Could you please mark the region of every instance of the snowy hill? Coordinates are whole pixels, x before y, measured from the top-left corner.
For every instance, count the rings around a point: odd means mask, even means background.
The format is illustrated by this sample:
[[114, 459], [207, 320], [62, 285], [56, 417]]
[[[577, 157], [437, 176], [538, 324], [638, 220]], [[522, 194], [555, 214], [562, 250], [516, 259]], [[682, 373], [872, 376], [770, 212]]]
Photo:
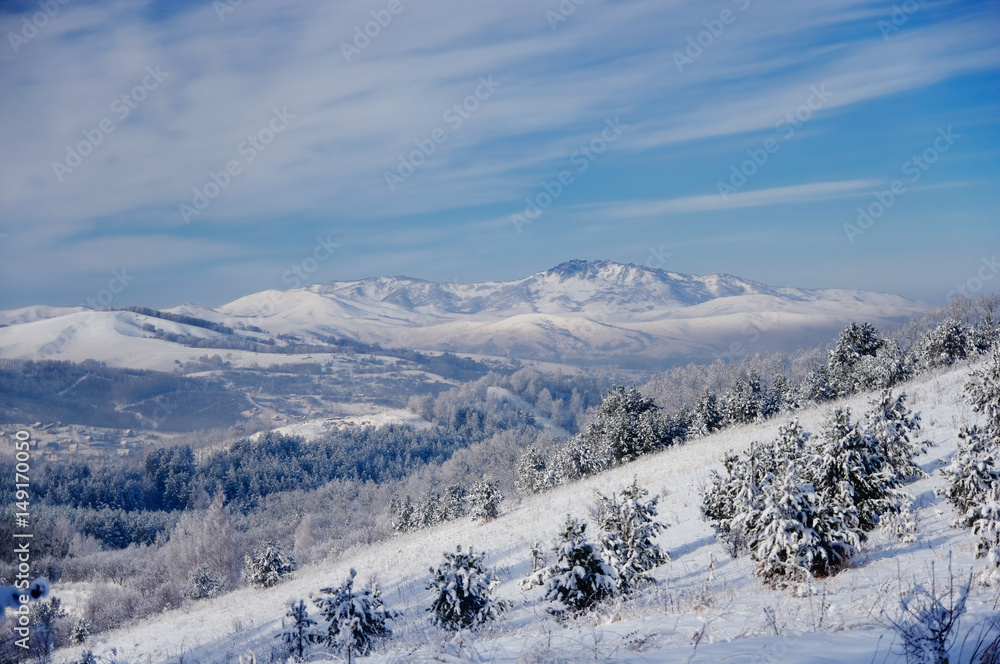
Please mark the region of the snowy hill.
[[[801, 597], [764, 587], [748, 558], [731, 559], [699, 513], [699, 493], [728, 449], [745, 449], [753, 440], [771, 440], [788, 417], [732, 429], [673, 448], [551, 492], [503, 503], [503, 517], [481, 526], [465, 518], [367, 547], [352, 549], [297, 571], [290, 580], [266, 591], [245, 588], [219, 598], [201, 601], [124, 629], [98, 636], [90, 646], [99, 657], [117, 653], [118, 661], [179, 662], [234, 662], [247, 651], [265, 652], [273, 645], [289, 600], [309, 600], [320, 588], [339, 584], [353, 566], [360, 579], [377, 578], [388, 608], [404, 612], [392, 625], [396, 635], [382, 651], [360, 662], [644, 662], [846, 662], [898, 661], [892, 632], [879, 622], [882, 610], [894, 612], [900, 592], [914, 582], [925, 582], [933, 564], [939, 585], [946, 580], [949, 561], [959, 579], [985, 564], [974, 558], [974, 540], [968, 530], [952, 529], [953, 509], [934, 492], [945, 484], [937, 469], [955, 450], [959, 427], [978, 421], [961, 394], [970, 370], [965, 367], [921, 378], [901, 388], [910, 395], [909, 406], [922, 413], [923, 438], [935, 446], [916, 460], [930, 476], [905, 487], [914, 496], [918, 524], [915, 543], [901, 543], [885, 534], [873, 533], [852, 567], [831, 578], [814, 582], [813, 594]], [[673, 559], [653, 574], [659, 583], [624, 602], [612, 604], [590, 617], [562, 626], [546, 613], [541, 590], [522, 591], [516, 583], [530, 571], [529, 546], [536, 540], [549, 545], [567, 513], [586, 519], [596, 490], [608, 495], [633, 479], [661, 496], [660, 519], [668, 526], [658, 539]], [[488, 564], [500, 573], [499, 595], [513, 603], [513, 609], [485, 634], [452, 640], [430, 627], [425, 610], [431, 599], [424, 587], [430, 567], [460, 544], [486, 553]], [[998, 589], [976, 585], [970, 595], [961, 630], [974, 630], [997, 611]], [[815, 432], [834, 406], [849, 406], [857, 418], [867, 407], [867, 394], [834, 403], [797, 412], [804, 429]], [[55, 586], [52, 592], [69, 598], [84, 589]], [[79, 655], [80, 648], [58, 652], [53, 661], [60, 662]], [[966, 662], [971, 643], [960, 657], [960, 638], [951, 661]], [[309, 661], [328, 661], [317, 653]]]

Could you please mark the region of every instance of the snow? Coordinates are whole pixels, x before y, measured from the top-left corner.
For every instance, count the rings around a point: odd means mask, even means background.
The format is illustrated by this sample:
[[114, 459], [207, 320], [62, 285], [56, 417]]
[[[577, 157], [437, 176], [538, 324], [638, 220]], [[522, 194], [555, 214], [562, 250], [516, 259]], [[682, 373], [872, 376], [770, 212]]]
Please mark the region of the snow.
[[[298, 570], [289, 581], [267, 590], [244, 588], [218, 598], [200, 601], [117, 631], [99, 635], [87, 647], [100, 657], [115, 649], [131, 661], [233, 661], [252, 648], [273, 646], [289, 601], [315, 596], [320, 588], [339, 585], [353, 566], [361, 579], [378, 579], [387, 608], [404, 614], [390, 625], [396, 635], [385, 648], [360, 662], [627, 662], [777, 662], [788, 663], [895, 661], [892, 633], [878, 621], [882, 606], [894, 611], [899, 590], [914, 580], [924, 580], [933, 563], [940, 585], [950, 560], [959, 578], [985, 565], [974, 558], [975, 540], [969, 531], [952, 528], [953, 511], [934, 491], [945, 486], [938, 461], [954, 454], [959, 427], [980, 421], [962, 397], [968, 366], [923, 377], [905, 387], [912, 410], [922, 412], [922, 436], [936, 445], [916, 460], [931, 476], [904, 487], [914, 495], [919, 529], [914, 543], [900, 543], [874, 532], [851, 568], [834, 577], [814, 582], [815, 594], [801, 597], [764, 587], [748, 558], [731, 559], [716, 541], [709, 525], [699, 516], [700, 492], [728, 449], [746, 449], [753, 440], [771, 440], [788, 417], [720, 432], [550, 492], [503, 503], [503, 516], [481, 526], [467, 518], [346, 552]], [[667, 526], [658, 539], [672, 560], [652, 573], [659, 583], [626, 602], [612, 603], [594, 615], [563, 626], [546, 614], [542, 588], [522, 592], [517, 582], [531, 571], [531, 543], [541, 540], [551, 561], [550, 547], [567, 514], [586, 519], [596, 490], [607, 495], [629, 484], [633, 477], [653, 494], [661, 493], [660, 518]], [[429, 625], [426, 609], [432, 600], [425, 588], [429, 566], [460, 544], [485, 553], [485, 563], [500, 574], [498, 596], [514, 605], [492, 628], [475, 637], [442, 635]], [[998, 589], [976, 586], [970, 595], [965, 630], [996, 611]], [[834, 406], [829, 405], [797, 412], [804, 429], [815, 433]], [[867, 409], [867, 394], [834, 404], [850, 407], [857, 418]], [[56, 652], [53, 661], [62, 662], [80, 654], [79, 648]], [[309, 661], [339, 661], [316, 654]], [[60, 584], [53, 584], [53, 594], [62, 595]], [[250, 629], [236, 629], [235, 619]]]
[[[393, 424], [408, 425], [417, 428], [424, 429], [432, 427], [431, 423], [404, 409], [383, 409], [383, 410], [346, 415], [339, 417], [313, 419], [276, 428], [272, 431], [284, 435], [301, 437], [307, 441], [315, 440], [334, 430], [352, 426], [363, 426], [380, 427]], [[263, 432], [252, 434], [251, 439], [256, 440], [262, 436]]]

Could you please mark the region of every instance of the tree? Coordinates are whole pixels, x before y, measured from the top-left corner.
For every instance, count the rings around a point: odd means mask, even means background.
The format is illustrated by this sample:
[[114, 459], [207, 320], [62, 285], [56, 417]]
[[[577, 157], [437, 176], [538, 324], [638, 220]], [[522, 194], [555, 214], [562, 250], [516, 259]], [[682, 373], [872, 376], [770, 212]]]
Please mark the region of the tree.
[[555, 483], [555, 478], [547, 460], [533, 444], [522, 454], [516, 467], [516, 473], [515, 488], [522, 493], [539, 493], [553, 487]]
[[768, 583], [779, 586], [792, 585], [806, 581], [814, 576], [826, 576], [836, 573], [856, 554], [860, 545], [860, 538], [843, 514], [845, 506], [835, 503], [823, 503], [811, 484], [803, 480], [794, 467], [789, 469], [764, 490], [761, 511], [754, 528], [748, 535], [752, 557], [758, 562], [758, 572]]
[[471, 549], [465, 554], [459, 544], [455, 553], [445, 553], [443, 562], [437, 569], [429, 568], [432, 575], [426, 587], [434, 593], [430, 609], [432, 624], [447, 630], [475, 629], [500, 616], [509, 606], [506, 601], [493, 599], [492, 593], [499, 584], [497, 576], [484, 568], [482, 558]]
[[225, 589], [225, 582], [215, 570], [207, 564], [196, 566], [189, 574], [188, 579], [189, 585], [183, 592], [184, 596], [195, 600], [209, 598], [220, 595]]
[[594, 451], [598, 457], [613, 466], [629, 462], [645, 454], [659, 449], [670, 441], [666, 439], [663, 424], [658, 415], [659, 408], [653, 401], [642, 396], [634, 386], [627, 388], [618, 385], [607, 392], [584, 436], [589, 449]]
[[872, 408], [865, 413], [865, 428], [874, 440], [876, 453], [883, 457], [899, 483], [918, 477], [927, 477], [915, 462], [914, 457], [925, 449], [915, 439], [920, 429], [920, 413], [915, 414], [905, 406], [907, 396], [905, 392], [893, 397], [887, 388], [876, 398], [868, 399]]
[[457, 519], [466, 515], [466, 502], [467, 492], [464, 486], [457, 484], [453, 484], [446, 487], [439, 501], [438, 510], [438, 519], [442, 522]]
[[410, 496], [406, 495], [403, 501], [399, 501], [393, 498], [390, 502], [390, 512], [392, 516], [392, 528], [395, 533], [406, 533], [413, 532], [419, 529], [420, 525], [417, 521], [413, 504]]
[[856, 523], [847, 522], [847, 527], [858, 527], [863, 531], [869, 531], [877, 526], [882, 515], [888, 513], [897, 513], [908, 500], [895, 489], [898, 481], [870, 433], [858, 423], [851, 420], [850, 410], [837, 408], [824, 423], [821, 435], [809, 453], [807, 461], [807, 475], [819, 494], [821, 503], [828, 505], [839, 505], [845, 518], [858, 519]]
[[46, 601], [40, 600], [30, 604], [30, 624], [36, 626], [39, 639], [43, 647], [43, 652], [46, 656], [50, 653], [53, 643], [53, 628], [57, 620], [67, 617], [68, 613], [62, 608], [60, 598], [51, 595]]
[[548, 609], [554, 616], [578, 615], [590, 609], [597, 603], [617, 594], [617, 582], [614, 571], [601, 557], [594, 544], [586, 538], [586, 524], [568, 516], [554, 548], [555, 562], [546, 571], [547, 578], [545, 599], [562, 606]]
[[610, 497], [598, 494], [597, 512], [599, 525], [604, 532], [600, 538], [603, 557], [614, 571], [619, 591], [626, 594], [643, 584], [653, 582], [647, 572], [669, 561], [669, 557], [653, 540], [663, 528], [662, 524], [656, 521], [658, 496], [643, 502], [649, 491], [639, 486], [634, 478], [632, 484]]
[[949, 482], [943, 493], [961, 515], [956, 523], [971, 527], [965, 517], [972, 509], [981, 504], [994, 486], [1000, 485], [1000, 440], [988, 429], [981, 429], [977, 426], [962, 429], [959, 435], [958, 448], [951, 461], [942, 471]]
[[920, 362], [924, 367], [931, 368], [942, 366], [949, 366], [960, 360], [968, 358], [975, 350], [972, 332], [966, 324], [952, 318], [947, 318], [927, 333], [918, 345], [917, 351]]
[[866, 358], [875, 358], [881, 350], [890, 345], [889, 341], [880, 336], [875, 327], [869, 323], [851, 323], [838, 337], [834, 349], [829, 352], [828, 371], [830, 383], [836, 396], [850, 395], [869, 387], [865, 380], [864, 374], [869, 372], [861, 371]]
[[243, 574], [244, 578], [252, 585], [259, 588], [268, 588], [277, 585], [281, 580], [295, 569], [294, 559], [283, 556], [276, 544], [270, 541], [262, 541], [252, 555], [245, 556], [245, 568]]
[[983, 367], [971, 373], [970, 380], [965, 387], [966, 392], [975, 411], [985, 415], [987, 419], [987, 430], [992, 433], [995, 438], [1000, 438], [1000, 343], [994, 345], [990, 357]]
[[691, 435], [696, 438], [706, 436], [719, 430], [723, 427], [724, 417], [718, 403], [717, 397], [707, 386], [696, 403], [692, 417], [691, 428]]
[[284, 615], [290, 619], [288, 624], [282, 621], [283, 631], [276, 636], [288, 647], [297, 660], [301, 661], [309, 647], [318, 641], [317, 635], [314, 631], [316, 624], [310, 617], [304, 600], [300, 599], [297, 603], [292, 601], [289, 612]]
[[341, 651], [363, 655], [369, 654], [374, 646], [376, 640], [390, 637], [393, 633], [386, 625], [387, 620], [395, 618], [397, 614], [386, 610], [381, 599], [379, 588], [374, 583], [370, 588], [356, 592], [353, 585], [357, 572], [352, 568], [347, 579], [338, 587], [323, 588], [319, 591], [324, 595], [314, 600], [326, 622], [326, 630], [319, 635], [319, 641], [330, 647]]
[[754, 422], [761, 416], [761, 408], [763, 400], [763, 394], [759, 379], [755, 373], [751, 373], [747, 380], [737, 380], [724, 395], [724, 409], [726, 422], [732, 425], [739, 425]]
[[490, 521], [498, 517], [500, 513], [500, 504], [504, 497], [499, 490], [499, 482], [488, 475], [485, 475], [473, 485], [469, 500], [471, 507], [470, 511], [474, 520], [485, 522]]

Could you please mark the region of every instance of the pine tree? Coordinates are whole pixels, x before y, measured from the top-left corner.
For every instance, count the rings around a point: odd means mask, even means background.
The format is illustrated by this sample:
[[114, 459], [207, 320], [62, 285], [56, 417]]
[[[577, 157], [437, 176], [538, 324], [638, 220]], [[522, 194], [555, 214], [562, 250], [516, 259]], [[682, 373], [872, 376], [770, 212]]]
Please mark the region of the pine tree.
[[89, 622], [81, 618], [75, 622], [70, 635], [70, 642], [74, 645], [83, 645], [92, 633], [92, 627]]
[[755, 373], [751, 373], [747, 380], [737, 380], [724, 395], [724, 410], [726, 422], [731, 425], [739, 425], [754, 422], [761, 416], [761, 409], [763, 398], [763, 394], [759, 379]]
[[214, 597], [220, 595], [225, 589], [225, 583], [220, 574], [207, 564], [202, 564], [191, 571], [188, 576], [189, 585], [182, 593], [184, 596], [195, 600]]
[[417, 521], [414, 507], [410, 496], [406, 495], [402, 502], [395, 499], [390, 500], [390, 512], [392, 516], [392, 524], [393, 532], [400, 533], [407, 533], [417, 531], [421, 527]]
[[859, 536], [847, 523], [842, 513], [843, 507], [836, 504], [824, 504], [809, 483], [803, 481], [792, 468], [764, 490], [762, 509], [755, 528], [749, 535], [751, 555], [759, 563], [758, 572], [768, 583], [781, 587], [806, 581], [814, 576], [825, 576], [837, 573], [857, 551], [860, 544]]
[[499, 483], [488, 475], [484, 475], [481, 479], [474, 484], [469, 499], [473, 519], [482, 522], [488, 522], [498, 517], [500, 513], [500, 504], [504, 497], [499, 490]]
[[994, 438], [1000, 439], [1000, 343], [996, 343], [993, 347], [990, 357], [982, 368], [971, 373], [970, 380], [965, 387], [967, 393], [974, 410], [986, 416], [987, 420], [986, 427], [987, 431], [991, 432]]
[[292, 601], [286, 617], [290, 619], [288, 624], [282, 623], [283, 631], [277, 636], [288, 648], [298, 661], [302, 661], [308, 648], [318, 640], [317, 635], [314, 631], [316, 624], [310, 617], [304, 600], [300, 599], [297, 603]]
[[444, 493], [439, 501], [438, 516], [439, 520], [443, 522], [460, 518], [466, 515], [466, 502], [467, 492], [464, 486], [457, 484], [446, 486]]
[[[969, 513], [973, 508], [982, 503], [994, 486], [1000, 485], [1000, 440], [988, 429], [973, 428], [964, 428], [959, 434], [958, 448], [950, 463], [942, 471], [949, 481], [944, 493], [962, 516]], [[957, 523], [963, 523], [961, 516]]]
[[376, 640], [390, 637], [393, 633], [386, 625], [387, 620], [395, 618], [397, 614], [385, 609], [377, 585], [361, 591], [356, 591], [353, 584], [357, 573], [352, 567], [349, 577], [338, 587], [330, 587], [321, 589], [322, 596], [314, 600], [326, 622], [326, 630], [319, 635], [319, 641], [330, 647], [343, 651], [363, 655], [369, 654], [374, 646]]
[[941, 366], [949, 366], [960, 360], [968, 358], [975, 350], [971, 331], [968, 326], [952, 318], [947, 318], [926, 334], [919, 344], [917, 351], [922, 365], [928, 368], [933, 368]]
[[555, 478], [547, 460], [537, 448], [532, 445], [522, 454], [516, 467], [516, 473], [515, 488], [521, 493], [539, 493], [553, 487], [555, 483]]
[[571, 438], [558, 448], [552, 458], [552, 476], [555, 484], [565, 484], [576, 481], [584, 477], [600, 472], [609, 466], [608, 459], [600, 456], [592, 447], [587, 437], [581, 434]]
[[876, 453], [883, 457], [896, 478], [896, 484], [918, 477], [927, 477], [915, 462], [914, 457], [925, 449], [915, 439], [920, 429], [920, 415], [912, 412], [905, 405], [907, 396], [905, 392], [893, 397], [889, 390], [884, 390], [879, 397], [869, 399], [869, 403], [872, 407], [865, 415], [865, 427], [874, 440]]
[[491, 595], [500, 582], [497, 576], [484, 568], [481, 557], [471, 549], [465, 554], [459, 544], [456, 553], [445, 553], [441, 567], [430, 569], [432, 576], [426, 587], [433, 592], [434, 597], [430, 608], [432, 624], [447, 630], [475, 629], [496, 618], [508, 608], [508, 603], [502, 600], [495, 600]]
[[597, 603], [618, 593], [614, 570], [601, 557], [593, 544], [586, 537], [586, 524], [568, 516], [554, 549], [555, 563], [548, 568], [545, 599], [562, 606], [548, 609], [555, 616], [578, 615], [593, 607]]
[[663, 425], [658, 415], [659, 408], [653, 401], [642, 396], [634, 386], [627, 388], [618, 385], [607, 392], [584, 436], [587, 441], [587, 446], [600, 459], [611, 466], [629, 462], [645, 454], [661, 448], [667, 443]]
[[717, 397], [707, 386], [696, 403], [692, 419], [691, 436], [697, 438], [707, 436], [723, 428], [724, 419], [723, 414], [719, 406]]
[[895, 489], [897, 480], [873, 437], [858, 423], [852, 421], [849, 409], [836, 409], [824, 424], [822, 434], [808, 455], [807, 474], [820, 495], [819, 500], [825, 505], [840, 505], [848, 519], [857, 514], [858, 523], [847, 523], [848, 527], [857, 527], [866, 532], [876, 527], [883, 514], [898, 512], [907, 501], [905, 496]]
[[603, 558], [615, 572], [619, 592], [626, 594], [652, 579], [646, 572], [669, 561], [669, 557], [653, 540], [664, 527], [656, 521], [658, 496], [643, 502], [649, 491], [639, 486], [634, 478], [632, 484], [610, 498], [599, 493], [598, 504], [599, 525], [604, 532], [600, 538]]
[[294, 559], [283, 556], [276, 544], [270, 541], [262, 541], [252, 555], [245, 556], [245, 567], [243, 575], [247, 582], [258, 588], [269, 588], [275, 586], [295, 569]]
[[867, 388], [860, 367], [864, 357], [874, 358], [889, 342], [880, 336], [877, 330], [869, 323], [852, 323], [838, 336], [834, 349], [830, 351], [828, 362], [828, 372], [831, 385], [837, 396], [850, 395]]

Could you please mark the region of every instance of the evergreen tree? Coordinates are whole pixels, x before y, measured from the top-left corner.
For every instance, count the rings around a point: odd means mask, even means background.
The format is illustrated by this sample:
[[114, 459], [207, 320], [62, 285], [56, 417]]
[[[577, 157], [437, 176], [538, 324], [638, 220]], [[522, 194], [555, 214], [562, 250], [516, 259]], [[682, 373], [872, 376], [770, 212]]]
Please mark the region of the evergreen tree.
[[948, 318], [927, 333], [918, 345], [917, 351], [920, 363], [927, 368], [933, 368], [941, 366], [949, 366], [960, 360], [967, 359], [975, 350], [972, 333], [967, 325], [952, 318]]
[[515, 488], [522, 493], [539, 493], [548, 489], [555, 485], [555, 478], [547, 460], [533, 444], [522, 454], [516, 467], [516, 473]]
[[438, 513], [438, 517], [441, 522], [457, 519], [467, 515], [466, 502], [467, 492], [464, 486], [457, 484], [447, 486], [439, 502]]
[[861, 370], [865, 358], [875, 358], [882, 349], [891, 343], [879, 335], [878, 331], [869, 323], [851, 323], [838, 337], [834, 349], [830, 351], [828, 362], [828, 373], [831, 386], [837, 396], [849, 395], [870, 387], [865, 381], [866, 371]]
[[1000, 482], [993, 484], [980, 503], [970, 508], [966, 515], [966, 522], [971, 526], [973, 535], [978, 538], [977, 547], [977, 557], [984, 557], [988, 560], [989, 570], [986, 576], [986, 580], [993, 583], [1000, 583]]
[[696, 403], [692, 418], [691, 435], [696, 438], [707, 436], [723, 427], [724, 418], [716, 396], [707, 386]]
[[763, 492], [762, 509], [755, 528], [750, 534], [750, 548], [752, 556], [759, 564], [758, 573], [770, 584], [781, 586], [803, 582], [814, 576], [825, 576], [837, 573], [856, 552], [860, 544], [859, 536], [844, 517], [842, 504], [823, 503], [809, 482], [804, 482], [793, 468], [783, 474]]
[[245, 568], [242, 574], [249, 584], [259, 588], [268, 588], [276, 585], [296, 568], [293, 558], [283, 556], [277, 545], [270, 541], [262, 541], [252, 555], [245, 556]]
[[724, 395], [724, 410], [726, 422], [731, 425], [739, 425], [753, 422], [762, 416], [761, 409], [763, 398], [763, 392], [759, 378], [755, 373], [751, 373], [747, 380], [737, 380]]
[[382, 602], [378, 586], [373, 584], [371, 588], [360, 591], [354, 589], [354, 580], [357, 572], [352, 568], [349, 577], [338, 587], [323, 588], [320, 592], [325, 595], [314, 600], [326, 622], [326, 630], [319, 635], [318, 641], [330, 647], [345, 652], [365, 655], [370, 653], [377, 639], [384, 639], [391, 636], [392, 632], [386, 625], [386, 621], [396, 617], [396, 613], [386, 610]]
[[607, 459], [600, 456], [592, 447], [587, 437], [583, 434], [572, 437], [556, 450], [552, 460], [553, 478], [556, 484], [564, 484], [576, 481], [584, 477], [600, 472], [609, 466]]
[[499, 483], [488, 475], [484, 475], [481, 479], [474, 484], [469, 499], [471, 506], [471, 514], [474, 520], [485, 522], [490, 521], [498, 517], [500, 513], [500, 504], [504, 497], [499, 490]]
[[420, 525], [417, 521], [414, 507], [410, 496], [406, 495], [402, 502], [395, 499], [390, 500], [390, 512], [392, 516], [392, 526], [393, 532], [400, 533], [406, 533], [413, 532], [419, 529]]
[[804, 401], [818, 403], [824, 403], [837, 397], [837, 391], [832, 381], [828, 367], [825, 365], [821, 365], [810, 372], [804, 381], [800, 389], [800, 398]]
[[70, 636], [70, 642], [74, 645], [83, 645], [92, 633], [92, 627], [89, 622], [81, 618], [76, 620], [72, 629]]
[[555, 616], [578, 615], [586, 611], [602, 600], [614, 596], [617, 592], [617, 582], [614, 571], [601, 557], [593, 544], [586, 537], [586, 524], [568, 516], [554, 549], [555, 563], [548, 568], [545, 599], [562, 606], [548, 609]]
[[1000, 439], [989, 430], [974, 426], [970, 428], [964, 428], [959, 434], [958, 448], [949, 465], [942, 470], [949, 482], [944, 492], [947, 498], [962, 516], [955, 524], [971, 526], [971, 523], [965, 522], [964, 516], [983, 502], [994, 486], [1000, 485]]
[[599, 525], [604, 531], [600, 539], [603, 557], [615, 573], [619, 591], [626, 594], [641, 585], [653, 581], [646, 572], [669, 561], [669, 557], [653, 540], [664, 527], [656, 521], [658, 496], [643, 502], [649, 491], [639, 486], [634, 478], [632, 484], [616, 494], [609, 497], [599, 494], [597, 512], [599, 516]]
[[847, 522], [847, 526], [869, 531], [877, 526], [882, 514], [898, 512], [907, 501], [903, 495], [895, 490], [897, 479], [870, 433], [857, 423], [852, 421], [849, 409], [836, 409], [824, 424], [822, 434], [808, 455], [807, 472], [824, 505], [840, 505], [848, 519], [857, 514], [857, 523]]
[[432, 576], [426, 587], [434, 593], [430, 609], [432, 624], [447, 630], [475, 629], [496, 618], [508, 608], [508, 602], [493, 599], [491, 595], [500, 582], [497, 576], [484, 568], [481, 557], [471, 549], [465, 554], [459, 544], [456, 553], [445, 553], [443, 563], [437, 569], [429, 568]]
[[282, 622], [283, 631], [276, 636], [283, 642], [298, 661], [302, 661], [308, 648], [318, 640], [317, 635], [314, 631], [316, 624], [310, 617], [304, 600], [300, 599], [297, 603], [292, 601], [289, 612], [284, 615], [289, 619], [288, 624]]
[[666, 437], [663, 424], [658, 414], [659, 408], [653, 401], [642, 396], [634, 386], [627, 388], [619, 386], [607, 392], [584, 436], [588, 446], [603, 463], [613, 466], [631, 461], [645, 454], [659, 449], [670, 442]]
[[221, 575], [210, 566], [206, 564], [202, 564], [191, 570], [188, 576], [189, 585], [182, 593], [185, 597], [196, 600], [214, 597], [220, 595], [225, 589], [225, 583]]
[[966, 392], [975, 411], [987, 417], [986, 429], [996, 438], [1000, 439], [1000, 343], [994, 345], [990, 357], [983, 367], [971, 373], [970, 380], [965, 386]]
[[889, 390], [884, 390], [879, 397], [869, 399], [869, 403], [872, 407], [865, 415], [865, 427], [874, 440], [876, 453], [883, 457], [896, 478], [896, 484], [913, 478], [927, 476], [916, 463], [914, 457], [924, 449], [915, 438], [920, 429], [920, 415], [912, 412], [905, 405], [907, 396], [905, 392], [893, 397]]

